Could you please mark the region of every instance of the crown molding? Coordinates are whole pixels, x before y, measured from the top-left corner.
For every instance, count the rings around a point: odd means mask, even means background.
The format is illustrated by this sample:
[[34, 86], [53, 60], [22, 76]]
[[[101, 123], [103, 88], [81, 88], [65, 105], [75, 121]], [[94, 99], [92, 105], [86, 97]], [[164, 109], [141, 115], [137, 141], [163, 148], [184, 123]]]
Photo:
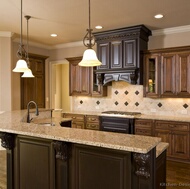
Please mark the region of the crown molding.
[[13, 32], [5, 31], [0, 31], [0, 37], [11, 37], [9, 38], [13, 37], [14, 33]]
[[152, 36], [167, 35], [177, 33], [190, 32], [190, 25], [185, 25], [187, 26], [182, 26], [170, 28], [161, 29], [157, 30], [153, 30], [152, 32]]

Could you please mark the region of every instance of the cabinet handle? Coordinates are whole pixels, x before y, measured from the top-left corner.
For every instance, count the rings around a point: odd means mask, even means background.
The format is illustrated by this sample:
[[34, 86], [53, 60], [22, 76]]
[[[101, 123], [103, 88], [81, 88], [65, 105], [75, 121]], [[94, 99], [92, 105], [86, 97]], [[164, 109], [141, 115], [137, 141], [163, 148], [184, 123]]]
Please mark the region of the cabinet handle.
[[72, 117], [72, 119], [76, 119], [76, 117]]
[[90, 118], [90, 121], [95, 121], [97, 119], [93, 118]]

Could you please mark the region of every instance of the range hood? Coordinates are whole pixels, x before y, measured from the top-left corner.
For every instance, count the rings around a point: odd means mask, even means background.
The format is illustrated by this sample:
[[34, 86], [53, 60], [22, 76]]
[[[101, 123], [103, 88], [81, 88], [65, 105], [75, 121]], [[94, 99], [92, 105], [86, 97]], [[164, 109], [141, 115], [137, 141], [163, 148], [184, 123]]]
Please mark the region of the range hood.
[[102, 65], [97, 67], [94, 71], [100, 84], [106, 85], [112, 81], [124, 81], [128, 82], [132, 84], [143, 84], [143, 50], [147, 50], [148, 44], [148, 38], [151, 34], [151, 32], [148, 28], [143, 25], [134, 26], [106, 31], [94, 33], [95, 38], [97, 45], [97, 54], [99, 59], [102, 63]]

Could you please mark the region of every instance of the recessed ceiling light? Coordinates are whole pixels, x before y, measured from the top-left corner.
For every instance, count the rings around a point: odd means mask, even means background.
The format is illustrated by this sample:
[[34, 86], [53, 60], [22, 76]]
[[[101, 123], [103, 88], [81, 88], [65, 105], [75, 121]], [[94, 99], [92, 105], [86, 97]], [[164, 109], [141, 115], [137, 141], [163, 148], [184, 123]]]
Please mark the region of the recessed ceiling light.
[[154, 16], [157, 20], [158, 19], [163, 18], [163, 15], [162, 14], [158, 14]]
[[57, 37], [57, 34], [51, 34], [51, 37]]
[[102, 29], [103, 27], [99, 25], [94, 27], [97, 29]]

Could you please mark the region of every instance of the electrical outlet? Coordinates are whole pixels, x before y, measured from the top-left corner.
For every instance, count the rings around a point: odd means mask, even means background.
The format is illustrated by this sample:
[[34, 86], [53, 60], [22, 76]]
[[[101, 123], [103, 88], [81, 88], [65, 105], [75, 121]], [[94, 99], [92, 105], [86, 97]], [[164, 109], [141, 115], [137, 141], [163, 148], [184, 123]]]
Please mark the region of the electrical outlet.
[[156, 109], [151, 109], [151, 112], [156, 112]]

